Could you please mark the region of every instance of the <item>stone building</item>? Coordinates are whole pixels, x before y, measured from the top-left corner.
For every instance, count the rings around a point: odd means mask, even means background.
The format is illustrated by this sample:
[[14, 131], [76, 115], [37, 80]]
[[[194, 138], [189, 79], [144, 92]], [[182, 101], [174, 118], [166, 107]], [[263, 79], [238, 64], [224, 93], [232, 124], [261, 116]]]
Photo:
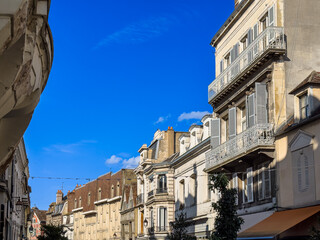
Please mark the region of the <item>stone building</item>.
[[286, 187], [279, 181], [277, 173], [279, 162], [284, 159], [277, 159], [284, 146], [275, 142], [275, 137], [292, 119], [294, 108], [299, 98], [289, 93], [314, 69], [319, 69], [320, 32], [319, 28], [320, 16], [317, 11], [320, 7], [320, 0], [308, 0], [306, 4], [298, 0], [235, 0], [236, 8], [210, 42], [216, 51], [216, 79], [208, 86], [208, 94], [209, 102], [213, 108], [213, 116], [211, 132], [211, 150], [206, 153], [205, 171], [209, 173], [224, 172], [230, 177], [232, 187], [238, 189], [238, 213], [245, 221], [242, 227], [242, 232], [279, 211], [282, 203], [280, 191], [286, 191]]
[[1, 0], [0, 5], [0, 95], [0, 173], [5, 171], [8, 164], [12, 159], [15, 150], [30, 122], [33, 112], [39, 101], [40, 96], [46, 85], [53, 59], [53, 44], [51, 32], [48, 23], [48, 17], [50, 2], [49, 0], [34, 1], [32, 0]]
[[73, 239], [82, 240], [97, 240], [120, 239], [121, 235], [120, 215], [121, 203], [121, 197], [124, 190], [124, 186], [130, 185], [132, 181], [136, 182], [135, 175], [131, 169], [123, 169], [115, 173], [108, 173], [99, 177], [96, 179], [82, 186], [77, 186], [75, 190], [67, 194], [68, 202], [68, 213], [64, 215], [70, 218], [70, 225], [73, 221]]
[[17, 240], [27, 236], [28, 229], [27, 218], [30, 213], [30, 200], [29, 193], [32, 191], [28, 184], [29, 173], [28, 161], [23, 138], [19, 143], [13, 155], [13, 161], [8, 166], [6, 170], [0, 175], [0, 239], [4, 239]]
[[171, 162], [171, 166], [174, 170], [174, 182], [175, 208], [176, 218], [181, 212], [186, 214], [186, 220], [192, 224], [188, 229], [188, 234], [196, 236], [198, 238], [208, 238], [214, 225], [214, 214], [211, 205], [213, 200], [217, 200], [217, 195], [212, 192], [209, 188], [209, 175], [203, 171], [205, 167], [205, 155], [210, 149], [211, 122], [212, 118], [211, 114], [203, 116], [202, 121], [203, 125], [193, 125], [189, 128], [189, 132], [180, 136], [180, 152], [178, 157]]
[[52, 225], [59, 226], [63, 225], [63, 216], [68, 213], [68, 205], [67, 196], [63, 196], [63, 192], [60, 190], [58, 190], [56, 194], [56, 202], [51, 203], [48, 210], [46, 214], [46, 224], [48, 225]]
[[136, 207], [137, 199], [137, 186], [136, 181], [131, 183], [132, 184], [124, 186], [122, 195], [121, 204], [121, 212], [120, 210], [121, 218], [120, 217], [121, 224], [121, 239], [124, 240], [133, 240], [137, 238], [138, 222], [138, 208]]
[[46, 211], [44, 210], [40, 210], [36, 207], [33, 207], [31, 211], [31, 225], [33, 230], [29, 237], [30, 240], [35, 240], [39, 239], [37, 237], [42, 235], [41, 228], [42, 226], [46, 224]]
[[174, 170], [170, 167], [170, 163], [178, 156], [180, 146], [179, 137], [186, 132], [176, 132], [170, 126], [167, 131], [163, 131], [157, 130], [150, 145], [148, 147], [145, 143], [139, 150], [140, 156], [140, 161], [139, 165], [135, 170], [137, 177], [137, 186], [138, 228], [138, 239], [148, 238], [165, 239], [170, 232], [169, 223], [175, 219], [174, 204], [175, 204], [174, 189]]

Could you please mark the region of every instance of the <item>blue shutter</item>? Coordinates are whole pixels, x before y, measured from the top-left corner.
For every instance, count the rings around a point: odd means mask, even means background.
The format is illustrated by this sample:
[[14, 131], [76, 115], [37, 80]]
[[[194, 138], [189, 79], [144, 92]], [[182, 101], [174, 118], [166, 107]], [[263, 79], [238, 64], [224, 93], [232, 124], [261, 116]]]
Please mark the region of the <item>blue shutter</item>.
[[220, 119], [214, 119], [212, 120], [211, 121], [211, 147], [214, 148], [215, 148], [220, 145]]
[[236, 135], [236, 107], [234, 107], [229, 109], [229, 139], [231, 139], [235, 137]]
[[263, 124], [268, 122], [268, 114], [267, 101], [268, 97], [267, 96], [267, 87], [265, 83], [255, 83], [255, 89], [256, 95], [255, 93], [256, 101], [256, 105], [255, 103], [256, 109], [256, 123], [259, 124]]

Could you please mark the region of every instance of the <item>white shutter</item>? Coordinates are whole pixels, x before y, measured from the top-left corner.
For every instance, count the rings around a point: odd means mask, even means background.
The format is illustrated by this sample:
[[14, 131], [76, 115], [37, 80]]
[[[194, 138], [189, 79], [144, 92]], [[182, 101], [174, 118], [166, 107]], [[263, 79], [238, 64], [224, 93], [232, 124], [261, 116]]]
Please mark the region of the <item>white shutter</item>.
[[275, 9], [274, 5], [268, 9], [268, 26], [274, 26], [275, 24]]
[[267, 87], [265, 83], [255, 83], [255, 89], [256, 105], [255, 103], [256, 109], [256, 121], [254, 121], [258, 124], [263, 124], [268, 122], [268, 116], [267, 118], [268, 113], [267, 104]]
[[248, 168], [247, 169], [247, 184], [248, 202], [252, 202], [253, 200], [253, 178], [252, 167]]
[[211, 145], [212, 149], [215, 148], [220, 145], [220, 119], [218, 118], [219, 119], [215, 119], [211, 120]]
[[255, 106], [254, 95], [255, 95], [254, 93], [248, 96], [247, 97], [247, 102], [246, 100], [247, 107], [246, 105], [247, 113], [247, 125], [249, 129], [250, 127], [254, 126], [255, 122]]
[[238, 187], [238, 178], [237, 173], [233, 173], [233, 179], [232, 177], [233, 183], [233, 188], [237, 190], [236, 201], [237, 206], [238, 204], [238, 190], [239, 192]]
[[253, 39], [253, 31], [251, 27], [248, 31], [247, 37], [248, 41], [248, 46], [252, 43]]
[[253, 40], [255, 40], [257, 38], [258, 34], [258, 29], [259, 31], [258, 27], [258, 23], [254, 25], [253, 30]]
[[233, 107], [229, 109], [229, 139], [231, 139], [235, 137], [236, 135], [236, 107]]
[[220, 62], [220, 74], [223, 72], [224, 68], [224, 62], [222, 59]]

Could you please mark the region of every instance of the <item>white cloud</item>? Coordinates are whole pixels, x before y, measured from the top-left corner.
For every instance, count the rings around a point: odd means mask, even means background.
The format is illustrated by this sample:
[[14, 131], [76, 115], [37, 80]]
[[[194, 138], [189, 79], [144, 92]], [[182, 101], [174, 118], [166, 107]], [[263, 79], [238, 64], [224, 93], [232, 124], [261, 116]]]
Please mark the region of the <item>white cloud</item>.
[[139, 164], [140, 158], [139, 156], [135, 157], [132, 157], [128, 159], [125, 159], [121, 157], [114, 155], [111, 156], [111, 157], [107, 159], [105, 163], [108, 164], [121, 164], [122, 166], [122, 168], [135, 168]]
[[138, 155], [137, 157], [133, 157], [128, 159], [129, 160], [123, 160], [122, 164], [123, 166], [123, 168], [134, 168], [138, 166], [140, 159], [140, 158]]
[[106, 160], [106, 164], [115, 164], [119, 163], [122, 159], [121, 157], [117, 157], [116, 155], [112, 155], [111, 157]]
[[97, 48], [105, 45], [115, 44], [130, 43], [136, 44], [134, 43], [142, 43], [150, 40], [157, 37], [161, 36], [164, 32], [168, 31], [169, 27], [175, 20], [173, 17], [167, 16], [161, 17], [155, 17], [141, 21], [135, 22], [115, 32], [110, 34], [98, 43]]
[[168, 119], [171, 115], [170, 114], [166, 116], [160, 116], [158, 119], [154, 124], [158, 124], [167, 121], [165, 120], [169, 120]]
[[81, 141], [73, 143], [65, 144], [54, 144], [47, 147], [44, 147], [43, 149], [48, 152], [59, 152], [71, 154], [78, 152], [80, 146], [86, 145], [89, 144], [97, 143], [97, 141], [93, 140], [81, 140]]
[[210, 113], [207, 111], [193, 111], [189, 113], [183, 113], [178, 117], [178, 121], [180, 121], [192, 119], [200, 119], [205, 115]]

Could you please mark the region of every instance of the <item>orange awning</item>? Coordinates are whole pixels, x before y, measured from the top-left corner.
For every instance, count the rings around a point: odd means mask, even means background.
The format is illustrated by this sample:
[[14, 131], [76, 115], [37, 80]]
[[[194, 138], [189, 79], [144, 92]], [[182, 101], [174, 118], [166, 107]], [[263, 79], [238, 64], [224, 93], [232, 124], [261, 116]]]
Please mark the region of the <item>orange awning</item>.
[[240, 240], [249, 239], [272, 239], [276, 236], [282, 233], [298, 224], [303, 221], [314, 215], [320, 211], [320, 205], [317, 206], [301, 208], [298, 209], [281, 211], [273, 213], [271, 216], [258, 223], [250, 228], [238, 234], [238, 238], [236, 238]]

